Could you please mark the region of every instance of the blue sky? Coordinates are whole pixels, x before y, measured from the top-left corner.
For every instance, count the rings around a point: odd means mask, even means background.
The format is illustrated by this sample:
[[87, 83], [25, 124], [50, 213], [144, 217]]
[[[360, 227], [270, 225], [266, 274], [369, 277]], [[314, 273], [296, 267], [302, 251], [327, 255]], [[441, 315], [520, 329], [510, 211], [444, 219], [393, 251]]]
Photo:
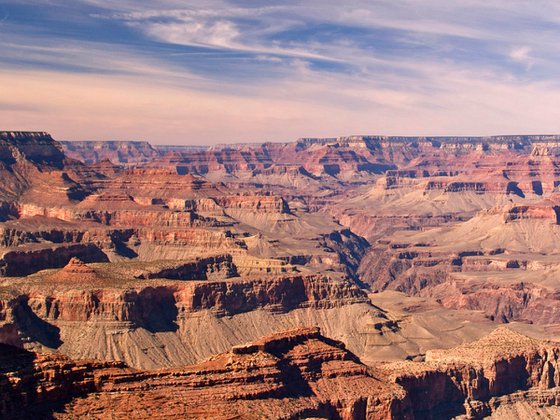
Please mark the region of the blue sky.
[[0, 126], [4, 129], [48, 130], [58, 139], [144, 139], [157, 143], [204, 144], [245, 141], [292, 140], [301, 136], [330, 136], [354, 134], [459, 135], [560, 132], [559, 108], [560, 102], [560, 4], [553, 1], [407, 0], [341, 1], [218, 1], [0, 0]]

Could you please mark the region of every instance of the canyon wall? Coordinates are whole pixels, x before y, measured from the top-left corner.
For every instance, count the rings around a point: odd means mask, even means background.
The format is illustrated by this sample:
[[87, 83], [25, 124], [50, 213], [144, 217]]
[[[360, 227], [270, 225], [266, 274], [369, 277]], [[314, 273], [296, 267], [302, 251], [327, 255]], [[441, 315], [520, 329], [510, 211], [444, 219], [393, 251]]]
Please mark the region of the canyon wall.
[[558, 368], [559, 347], [530, 339], [502, 328], [476, 343], [445, 351], [434, 351], [428, 354], [426, 362], [403, 362], [366, 367], [339, 342], [322, 336], [318, 328], [300, 328], [261, 338], [249, 343], [233, 347], [230, 351], [213, 357], [198, 365], [155, 371], [135, 371], [115, 363], [73, 362], [61, 356], [39, 356], [4, 345], [0, 348], [3, 369], [0, 373], [0, 387], [4, 387], [0, 415], [8, 418], [23, 414], [48, 415], [57, 418], [109, 415], [116, 418], [149, 417], [164, 409], [169, 417], [187, 416], [196, 418], [259, 417], [274, 419], [301, 418], [382, 419], [460, 418], [479, 419], [505, 409], [516, 410], [515, 402], [521, 401], [536, 414], [547, 408], [556, 414], [560, 403]]
[[[560, 136], [430, 137], [353, 136], [327, 139], [301, 139], [295, 142], [187, 147], [154, 147], [144, 142], [56, 142], [46, 133], [0, 133], [0, 140], [0, 342], [40, 353], [18, 353], [30, 360], [20, 383], [7, 374], [0, 381], [9, 396], [1, 407], [7, 415], [19, 404], [60, 416], [91, 416], [111, 412], [116, 417], [152, 416], [163, 403], [171, 416], [227, 417], [252, 415], [269, 418], [435, 418], [459, 416], [470, 418], [557, 408], [558, 347], [499, 330], [484, 341], [475, 341], [498, 324], [508, 323], [534, 337], [552, 335], [560, 322], [559, 281]], [[40, 373], [49, 356], [56, 372]]]

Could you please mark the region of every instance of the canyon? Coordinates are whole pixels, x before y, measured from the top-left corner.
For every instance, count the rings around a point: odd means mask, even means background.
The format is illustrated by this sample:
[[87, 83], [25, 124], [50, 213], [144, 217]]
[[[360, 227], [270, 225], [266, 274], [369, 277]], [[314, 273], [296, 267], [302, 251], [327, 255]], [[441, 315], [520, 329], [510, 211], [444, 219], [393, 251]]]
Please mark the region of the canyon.
[[143, 142], [57, 142], [48, 133], [0, 132], [0, 359], [1, 417], [17, 417], [20, 408], [30, 415], [64, 418], [151, 418], [165, 406], [167, 418], [406, 418], [527, 418], [527, 414], [554, 417], [560, 414], [558, 366], [560, 319], [560, 215], [560, 136], [430, 137], [355, 136], [320, 139], [307, 138], [287, 143], [237, 144], [209, 146], [161, 146]]
[[[417, 418], [481, 418], [486, 415], [499, 416], [505, 409], [508, 416], [525, 413], [557, 415], [560, 411], [556, 404], [560, 396], [558, 365], [560, 347], [523, 336], [501, 327], [485, 338], [450, 350], [429, 351], [425, 362], [404, 362], [382, 363], [366, 366], [340, 342], [324, 337], [318, 328], [301, 328], [277, 333], [246, 344], [238, 345], [197, 365], [150, 371], [134, 370], [119, 362], [72, 361], [61, 355], [42, 355], [4, 345], [0, 345], [2, 404], [0, 414], [6, 417], [22, 414], [55, 418], [147, 418], [159, 415], [164, 408], [167, 417], [269, 419], [328, 418], [412, 419]], [[532, 404], [543, 408], [531, 408]]]

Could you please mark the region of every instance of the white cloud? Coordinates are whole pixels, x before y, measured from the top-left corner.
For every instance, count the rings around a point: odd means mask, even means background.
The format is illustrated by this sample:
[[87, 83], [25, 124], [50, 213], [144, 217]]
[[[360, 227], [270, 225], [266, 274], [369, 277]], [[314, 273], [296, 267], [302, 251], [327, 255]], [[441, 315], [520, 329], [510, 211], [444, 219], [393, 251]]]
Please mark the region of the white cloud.
[[[264, 54], [332, 61], [339, 61], [335, 58], [319, 53], [308, 46], [300, 44], [284, 45], [276, 42], [262, 41], [266, 35], [286, 30], [293, 26], [302, 25], [304, 17], [295, 19], [289, 18], [277, 18], [274, 13], [284, 12], [291, 9], [281, 6], [271, 6], [254, 8], [239, 8], [225, 7], [214, 9], [201, 8], [165, 9], [118, 13], [114, 13], [109, 16], [113, 19], [122, 20], [128, 24], [144, 32], [149, 36], [160, 41], [173, 44], [231, 50], [247, 53]], [[249, 18], [254, 19], [260, 19], [260, 24], [253, 27], [240, 27], [236, 20]], [[97, 17], [108, 17], [101, 15]]]
[[44, 72], [0, 72], [0, 84], [5, 98], [17, 98], [19, 104], [27, 106], [1, 111], [0, 126], [16, 129], [49, 130], [58, 139], [144, 139], [157, 143], [207, 144], [234, 141], [292, 140], [301, 136], [328, 136], [354, 134], [421, 135], [481, 135], [507, 133], [545, 133], [560, 132], [557, 110], [560, 105], [560, 89], [547, 83], [530, 83], [520, 86], [516, 82], [487, 77], [481, 79], [469, 72], [450, 72], [447, 66], [434, 66], [431, 71], [434, 79], [426, 81], [432, 86], [437, 83], [439, 87], [431, 92], [412, 88], [394, 89], [382, 87], [374, 80], [307, 73], [300, 78], [261, 84], [242, 95], [228, 88], [220, 93], [155, 83], [152, 78], [105, 75], [48, 73]]
[[[170, 47], [164, 54], [125, 44], [77, 40], [31, 42], [23, 34], [9, 37], [0, 49], [6, 62], [30, 59], [41, 62], [50, 60], [62, 68], [78, 65], [88, 68], [91, 74], [59, 70], [10, 70], [8, 65], [0, 73], [3, 98], [17, 98], [17, 107], [2, 106], [0, 125], [13, 128], [50, 130], [57, 138], [142, 138], [156, 142], [212, 143], [253, 140], [288, 140], [303, 136], [329, 136], [356, 133], [426, 135], [560, 132], [557, 110], [560, 103], [560, 86], [556, 70], [560, 51], [555, 32], [546, 26], [560, 9], [554, 2], [493, 1], [401, 0], [309, 1], [261, 7], [233, 7], [224, 0], [191, 1], [188, 8], [179, 0], [111, 2], [107, 0], [87, 0], [107, 11], [94, 16], [131, 27], [148, 37], [162, 43], [211, 48], [212, 61], [203, 53], [193, 54], [185, 48], [185, 60], [174, 60], [182, 50]], [[225, 58], [241, 51], [247, 56], [224, 66]], [[191, 62], [212, 67], [213, 73], [195, 68]], [[371, 45], [364, 45], [364, 31], [371, 31]], [[325, 42], [319, 35], [332, 29], [334, 34]], [[539, 71], [523, 73], [518, 63]], [[229, 74], [230, 69], [246, 77], [238, 80]], [[296, 35], [309, 30], [307, 38]]]
[[532, 48], [527, 46], [520, 46], [522, 47], [517, 47], [511, 50], [508, 56], [514, 61], [522, 63], [526, 65], [527, 70], [530, 70], [533, 66], [535, 62], [534, 58], [531, 56]]
[[156, 38], [170, 43], [231, 49], [237, 48], [237, 39], [239, 35], [239, 31], [233, 22], [222, 20], [211, 22], [189, 18], [179, 23], [164, 24], [160, 23], [149, 24], [147, 30], [148, 33]]

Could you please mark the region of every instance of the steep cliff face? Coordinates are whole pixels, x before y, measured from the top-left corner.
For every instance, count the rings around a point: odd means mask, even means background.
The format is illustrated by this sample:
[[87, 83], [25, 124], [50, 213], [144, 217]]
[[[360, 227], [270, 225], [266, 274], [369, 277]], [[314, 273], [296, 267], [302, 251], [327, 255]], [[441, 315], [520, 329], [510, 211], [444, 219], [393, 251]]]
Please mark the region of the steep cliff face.
[[162, 414], [168, 418], [192, 417], [197, 418], [266, 418], [275, 419], [311, 417], [359, 419], [411, 418], [411, 411], [399, 386], [381, 381], [339, 342], [321, 336], [318, 329], [302, 328], [263, 338], [255, 342], [233, 348], [230, 352], [218, 355], [201, 364], [177, 369], [157, 371], [132, 371], [120, 365], [85, 362], [76, 363], [59, 356], [41, 356], [2, 347], [0, 357], [11, 362], [3, 365], [4, 378], [0, 383], [5, 389], [0, 413], [4, 418], [24, 414], [62, 418], [109, 416], [113, 418], [143, 418]]
[[25, 160], [39, 166], [62, 169], [65, 156], [61, 146], [58, 142], [54, 141], [48, 133], [40, 132], [0, 132], [0, 160], [6, 165], [12, 165]]
[[0, 277], [5, 276], [24, 276], [48, 268], [64, 267], [73, 257], [77, 257], [86, 262], [109, 262], [107, 256], [96, 246], [92, 244], [76, 244], [74, 245], [67, 245], [40, 247], [22, 250], [10, 249], [0, 252]]
[[78, 191], [76, 183], [61, 174], [65, 163], [65, 157], [60, 144], [53, 140], [47, 133], [33, 132], [0, 132], [0, 201], [12, 202], [35, 185], [50, 179], [52, 183], [56, 182], [66, 189], [67, 197]]
[[5, 344], [0, 344], [0, 417], [8, 419], [25, 418], [38, 418], [46, 416], [56, 407], [72, 399], [95, 391], [99, 385], [95, 377], [103, 372], [111, 372], [112, 369], [122, 371], [125, 366], [117, 363], [103, 363], [95, 362], [77, 363], [61, 356], [51, 355], [40, 355], [13, 347]]
[[[240, 314], [265, 307], [273, 311], [286, 312], [299, 307], [334, 307], [347, 304], [368, 302], [365, 294], [350, 282], [336, 281], [323, 276], [298, 276], [274, 277], [259, 279], [237, 279], [217, 281], [185, 281], [151, 286], [148, 282], [143, 282], [143, 286], [135, 289], [117, 289], [105, 287], [101, 290], [97, 289], [80, 291], [73, 288], [79, 284], [73, 283], [67, 269], [62, 276], [54, 275], [51, 279], [55, 282], [64, 281], [69, 290], [58, 293], [41, 293], [38, 289], [21, 296], [20, 301], [25, 303], [40, 318], [47, 321], [68, 321], [75, 322], [93, 320], [112, 320], [122, 322], [130, 322], [134, 325], [144, 326], [144, 314], [150, 314], [150, 310], [143, 310], [151, 305], [161, 304], [163, 312], [175, 312], [174, 322], [180, 316], [189, 316], [194, 312], [208, 310], [220, 316]], [[82, 273], [78, 273], [74, 276], [75, 282], [85, 281]], [[155, 312], [149, 316], [157, 318], [161, 313]], [[212, 269], [209, 264], [201, 275]], [[196, 275], [193, 269], [187, 277]], [[102, 284], [99, 276], [98, 288]]]
[[451, 350], [436, 350], [428, 351], [425, 363], [413, 366], [409, 373], [406, 365], [393, 365], [392, 379], [406, 390], [416, 418], [447, 417], [462, 415], [470, 419], [482, 418], [492, 414], [501, 404], [511, 404], [502, 396], [512, 394], [514, 399], [522, 399], [529, 405], [558, 405], [560, 378], [558, 374], [558, 358], [560, 351], [558, 346], [537, 341], [502, 327], [480, 340]]
[[[276, 275], [264, 274], [239, 277], [236, 258], [229, 255], [213, 255], [184, 262], [164, 261], [145, 263], [85, 264], [74, 257], [63, 270], [48, 270], [25, 278], [5, 280], [0, 299], [0, 336], [4, 342], [39, 349], [56, 349], [72, 357], [124, 361], [137, 367], [173, 366], [199, 361], [230, 346], [285, 327], [296, 326], [303, 322], [325, 326], [337, 335], [354, 334], [364, 321], [382, 314], [370, 304], [366, 294], [353, 283], [335, 275], [284, 273]], [[214, 335], [207, 335], [207, 328], [213, 329]], [[248, 268], [241, 266], [238, 270], [244, 273]], [[86, 345], [90, 340], [96, 345]]]
[[196, 365], [153, 371], [130, 370], [120, 363], [74, 362], [61, 356], [41, 356], [4, 345], [0, 346], [0, 382], [1, 396], [0, 415], [7, 418], [24, 415], [45, 416], [64, 418], [109, 416], [113, 418], [136, 418], [163, 415], [169, 418], [191, 417], [198, 418], [251, 418], [294, 419], [298, 418], [385, 419], [460, 418], [475, 419], [514, 410], [520, 402], [535, 415], [548, 409], [547, 413], [558, 413], [560, 401], [560, 378], [558, 374], [559, 347], [527, 338], [502, 327], [480, 341], [451, 350], [428, 352], [425, 362], [406, 362], [365, 366], [340, 342], [321, 336], [319, 328], [299, 328], [264, 337], [236, 347]]

